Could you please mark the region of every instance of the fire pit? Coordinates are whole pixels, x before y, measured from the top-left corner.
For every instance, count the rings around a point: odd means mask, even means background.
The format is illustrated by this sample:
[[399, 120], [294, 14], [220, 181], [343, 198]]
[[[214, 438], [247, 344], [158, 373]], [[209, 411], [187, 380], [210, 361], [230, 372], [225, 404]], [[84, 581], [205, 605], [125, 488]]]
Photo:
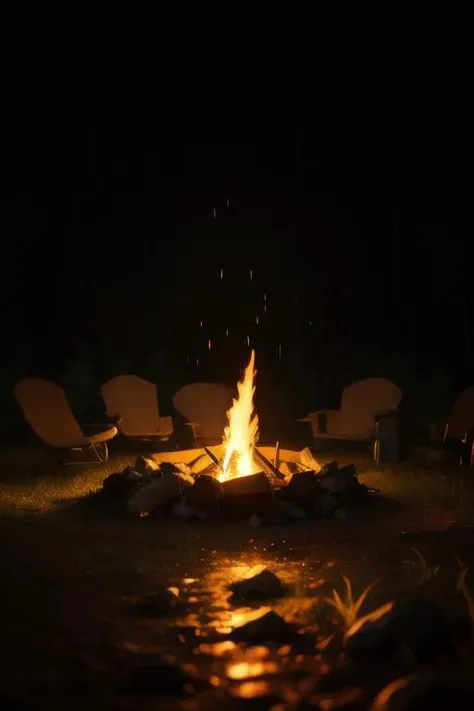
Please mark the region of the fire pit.
[[354, 465], [339, 468], [335, 461], [322, 466], [314, 457], [308, 447], [300, 451], [280, 449], [279, 445], [257, 447], [258, 435], [258, 417], [254, 410], [255, 378], [255, 354], [252, 350], [250, 360], [238, 385], [238, 395], [227, 414], [228, 424], [223, 433], [223, 445], [155, 454], [150, 458], [139, 457], [134, 467], [112, 475], [104, 482], [103, 493], [126, 499], [128, 511], [133, 514], [147, 515], [153, 512], [180, 517], [202, 520], [221, 516], [245, 518], [255, 525], [263, 521], [277, 521], [334, 515], [345, 518], [347, 504], [357, 499], [365, 498], [370, 491], [358, 481]]
[[255, 380], [255, 352], [252, 351], [249, 363], [245, 369], [242, 379], [237, 385], [238, 395], [227, 414], [228, 424], [223, 433], [223, 442], [222, 446], [176, 452], [171, 460], [169, 453], [153, 455], [156, 462], [172, 461], [190, 464], [193, 473], [197, 475], [205, 474], [215, 476], [219, 482], [224, 483], [236, 478], [254, 476], [263, 472], [276, 483], [285, 481], [296, 471], [317, 470], [321, 468], [307, 448], [301, 453], [288, 450], [280, 450], [278, 444], [274, 447], [257, 447], [258, 435], [258, 417], [254, 410]]

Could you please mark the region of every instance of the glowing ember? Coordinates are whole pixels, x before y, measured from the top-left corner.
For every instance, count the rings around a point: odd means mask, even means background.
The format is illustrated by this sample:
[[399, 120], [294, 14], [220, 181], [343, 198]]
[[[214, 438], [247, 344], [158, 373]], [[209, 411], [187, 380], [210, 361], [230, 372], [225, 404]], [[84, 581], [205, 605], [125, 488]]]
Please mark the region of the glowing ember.
[[233, 404], [227, 414], [229, 424], [225, 429], [223, 442], [225, 449], [225, 455], [219, 480], [223, 481], [230, 478], [246, 476], [256, 473], [258, 469], [254, 462], [253, 453], [258, 437], [258, 417], [254, 412], [254, 404], [253, 400], [255, 391], [254, 381], [256, 373], [254, 366], [255, 362], [255, 352], [252, 351], [250, 360], [244, 372], [243, 378], [238, 384], [238, 398], [233, 400]]

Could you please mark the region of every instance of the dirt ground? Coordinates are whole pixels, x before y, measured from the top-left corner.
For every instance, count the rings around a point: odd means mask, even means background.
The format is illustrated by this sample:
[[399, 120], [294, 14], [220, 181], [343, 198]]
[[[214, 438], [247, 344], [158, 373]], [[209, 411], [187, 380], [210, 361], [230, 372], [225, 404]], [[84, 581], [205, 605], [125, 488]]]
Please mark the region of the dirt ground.
[[[347, 520], [331, 519], [280, 526], [251, 527], [248, 523], [192, 524], [109, 516], [89, 505], [85, 495], [97, 489], [107, 474], [123, 467], [134, 455], [117, 455], [104, 469], [48, 470], [40, 455], [9, 450], [0, 454], [1, 474], [0, 495], [0, 564], [2, 611], [2, 708], [138, 709], [143, 708], [219, 708], [244, 702], [238, 690], [252, 674], [234, 674], [231, 668], [241, 650], [225, 659], [205, 653], [203, 646], [249, 619], [256, 610], [231, 605], [226, 586], [258, 566], [268, 567], [291, 587], [291, 594], [271, 607], [304, 630], [322, 627], [329, 614], [321, 598], [342, 587], [341, 572], [350, 578], [357, 593], [376, 578], [380, 580], [366, 602], [366, 611], [396, 596], [415, 595], [440, 600], [452, 610], [463, 609], [465, 603], [455, 586], [460, 567], [454, 556], [469, 564], [474, 542], [473, 489], [470, 470], [423, 469], [408, 465], [376, 470], [367, 458], [357, 456], [361, 481], [382, 490], [380, 496], [369, 505], [349, 511]], [[177, 661], [211, 687], [201, 695], [192, 692], [187, 699], [129, 694], [123, 687], [135, 655], [145, 651], [158, 653]], [[150, 620], [137, 617], [132, 603], [135, 598], [168, 586], [176, 587], [186, 604], [182, 615]], [[280, 667], [277, 674], [285, 703], [294, 703], [299, 693], [298, 683]], [[247, 685], [244, 697], [253, 697], [252, 687]]]

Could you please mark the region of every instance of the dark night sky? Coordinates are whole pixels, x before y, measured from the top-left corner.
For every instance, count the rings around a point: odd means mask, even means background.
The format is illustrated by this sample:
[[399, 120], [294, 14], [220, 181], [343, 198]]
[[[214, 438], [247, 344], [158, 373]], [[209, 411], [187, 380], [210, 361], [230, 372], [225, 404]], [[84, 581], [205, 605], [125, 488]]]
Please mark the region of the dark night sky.
[[322, 23], [296, 43], [256, 35], [247, 44], [197, 33], [193, 43], [179, 33], [169, 38], [171, 50], [156, 39], [155, 44], [118, 41], [113, 32], [90, 43], [37, 37], [32, 45], [33, 24], [21, 34], [18, 15], [11, 11], [6, 31], [10, 70], [4, 88], [3, 202], [1, 215], [4, 250], [3, 305], [13, 347], [3, 356], [9, 363], [28, 351], [31, 369], [58, 368], [86, 342], [101, 360], [126, 351], [142, 358], [164, 345], [180, 361], [205, 357], [208, 337], [218, 342], [215, 359], [232, 358], [221, 336], [230, 323], [235, 334], [230, 351], [237, 360], [251, 319], [261, 312], [264, 292], [271, 303], [264, 332], [253, 327], [252, 339], [274, 352], [280, 340], [310, 354], [326, 349], [349, 353], [361, 346], [433, 357], [454, 368], [466, 359], [466, 317], [474, 308], [467, 264], [472, 186], [471, 45], [446, 23], [410, 25], [402, 30], [385, 21], [375, 33], [363, 24], [325, 31]]

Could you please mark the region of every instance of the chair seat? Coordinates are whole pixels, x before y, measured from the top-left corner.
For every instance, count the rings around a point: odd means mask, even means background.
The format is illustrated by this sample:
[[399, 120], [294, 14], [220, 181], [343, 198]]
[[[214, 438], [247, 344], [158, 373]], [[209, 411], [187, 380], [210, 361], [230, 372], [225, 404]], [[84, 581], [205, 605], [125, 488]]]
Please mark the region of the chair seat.
[[85, 436], [73, 441], [53, 443], [55, 447], [70, 449], [81, 448], [109, 441], [118, 434], [118, 429], [113, 426], [89, 436]]

